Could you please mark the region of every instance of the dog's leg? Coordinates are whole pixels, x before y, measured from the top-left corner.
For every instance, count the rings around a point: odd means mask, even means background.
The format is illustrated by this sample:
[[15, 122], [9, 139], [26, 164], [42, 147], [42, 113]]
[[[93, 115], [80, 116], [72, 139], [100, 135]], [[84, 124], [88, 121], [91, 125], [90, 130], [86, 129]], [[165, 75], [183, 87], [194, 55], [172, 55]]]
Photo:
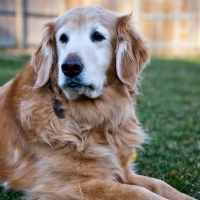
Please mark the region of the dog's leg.
[[31, 191], [26, 191], [27, 199], [33, 199], [54, 200], [58, 200], [56, 199], [63, 200], [168, 200], [144, 188], [139, 186], [129, 185], [108, 181], [101, 180], [97, 179], [91, 179], [89, 180], [80, 180], [71, 184], [62, 185], [52, 184], [44, 184], [39, 189], [38, 187]]
[[91, 181], [86, 181], [81, 183], [79, 186], [79, 190], [81, 194], [82, 198], [82, 200], [112, 200], [110, 199], [117, 200], [136, 200], [134, 199], [141, 200], [166, 200], [166, 199], [142, 187], [138, 186], [129, 185], [117, 183], [109, 181], [99, 180], [89, 180]]
[[147, 189], [159, 195], [171, 200], [194, 200], [194, 198], [188, 196], [182, 193], [181, 193], [163, 181], [154, 178], [150, 178], [148, 177], [135, 174], [129, 171], [127, 174], [127, 183], [131, 185], [135, 185], [146, 188]]

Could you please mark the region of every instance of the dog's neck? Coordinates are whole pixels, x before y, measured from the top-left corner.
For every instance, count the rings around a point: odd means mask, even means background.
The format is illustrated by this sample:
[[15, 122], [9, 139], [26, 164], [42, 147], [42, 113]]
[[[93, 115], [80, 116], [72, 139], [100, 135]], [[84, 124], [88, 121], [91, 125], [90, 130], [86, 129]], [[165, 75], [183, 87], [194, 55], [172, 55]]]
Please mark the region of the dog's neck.
[[94, 99], [90, 99], [87, 97], [82, 96], [79, 100], [71, 101], [67, 100], [63, 93], [58, 88], [54, 88], [51, 81], [48, 84], [51, 95], [53, 99], [53, 109], [56, 116], [61, 119], [69, 118], [73, 119], [75, 123], [80, 125], [81, 128], [86, 126], [91, 128], [89, 129], [98, 128], [104, 128], [109, 130], [113, 130], [117, 127], [122, 125], [126, 123], [129, 118], [134, 115], [134, 111], [132, 99], [130, 95], [128, 90], [122, 89], [124, 90], [116, 90], [116, 88], [105, 88], [101, 97]]

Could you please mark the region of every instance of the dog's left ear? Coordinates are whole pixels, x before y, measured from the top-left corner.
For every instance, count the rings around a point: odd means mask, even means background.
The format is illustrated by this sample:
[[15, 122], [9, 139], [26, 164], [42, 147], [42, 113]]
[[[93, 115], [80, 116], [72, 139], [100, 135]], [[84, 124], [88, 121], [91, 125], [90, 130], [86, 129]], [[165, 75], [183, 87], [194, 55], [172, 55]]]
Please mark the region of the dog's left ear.
[[35, 86], [33, 86], [37, 88], [43, 86], [48, 82], [51, 68], [55, 65], [56, 65], [57, 59], [56, 50], [54, 25], [54, 21], [47, 22], [49, 23], [44, 24], [44, 31], [42, 39], [35, 53], [32, 55], [31, 64], [33, 66], [36, 73], [36, 77]]
[[117, 26], [117, 35], [118, 37], [116, 53], [116, 64], [117, 74], [120, 80], [125, 83], [132, 86], [136, 86], [137, 82], [137, 76], [142, 70], [149, 60], [150, 59], [150, 55], [148, 47], [146, 45], [144, 40], [140, 34], [136, 31], [132, 25], [132, 16], [130, 15], [126, 15], [119, 18], [118, 17]]

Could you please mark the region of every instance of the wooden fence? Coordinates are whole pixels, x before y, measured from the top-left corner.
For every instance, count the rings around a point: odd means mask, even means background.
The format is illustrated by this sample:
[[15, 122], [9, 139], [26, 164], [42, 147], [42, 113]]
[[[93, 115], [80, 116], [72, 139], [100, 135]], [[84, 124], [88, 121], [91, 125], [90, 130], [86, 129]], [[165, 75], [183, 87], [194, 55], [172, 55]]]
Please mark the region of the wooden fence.
[[100, 6], [122, 14], [133, 12], [136, 27], [145, 35], [154, 54], [167, 55], [184, 55], [188, 54], [192, 55], [196, 54], [200, 54], [200, 0], [0, 0], [0, 48], [16, 48], [21, 49], [33, 47], [37, 44], [41, 35], [41, 26], [44, 22], [56, 17], [66, 11], [77, 6], [83, 6], [87, 5]]
[[43, 23], [51, 19], [56, 17], [65, 11], [65, 5], [63, 8], [65, 1], [61, 0], [55, 1], [57, 0], [0, 0], [0, 47], [16, 47], [21, 49], [37, 44], [41, 35], [41, 27]]

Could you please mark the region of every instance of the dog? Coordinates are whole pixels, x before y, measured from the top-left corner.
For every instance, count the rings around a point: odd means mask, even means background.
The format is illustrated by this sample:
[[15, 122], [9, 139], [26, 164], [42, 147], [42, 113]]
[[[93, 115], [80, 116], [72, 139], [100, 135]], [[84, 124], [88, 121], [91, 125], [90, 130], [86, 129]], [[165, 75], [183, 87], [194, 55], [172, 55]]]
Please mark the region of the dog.
[[16, 191], [21, 190], [25, 192], [25, 199], [56, 200], [72, 199], [77, 200], [161, 200], [168, 199], [181, 200], [192, 200], [193, 198], [181, 193], [164, 182], [156, 179], [138, 175], [131, 170], [130, 160], [133, 150], [139, 147], [145, 141], [146, 135], [141, 128], [135, 112], [135, 104], [139, 74], [149, 61], [150, 55], [144, 37], [132, 26], [132, 15], [119, 16], [111, 11], [96, 7], [79, 7], [69, 11], [56, 19], [45, 24], [43, 37], [36, 51], [32, 56], [30, 63], [13, 79], [0, 88], [0, 109], [1, 113], [0, 128], [0, 185], [10, 188]]

